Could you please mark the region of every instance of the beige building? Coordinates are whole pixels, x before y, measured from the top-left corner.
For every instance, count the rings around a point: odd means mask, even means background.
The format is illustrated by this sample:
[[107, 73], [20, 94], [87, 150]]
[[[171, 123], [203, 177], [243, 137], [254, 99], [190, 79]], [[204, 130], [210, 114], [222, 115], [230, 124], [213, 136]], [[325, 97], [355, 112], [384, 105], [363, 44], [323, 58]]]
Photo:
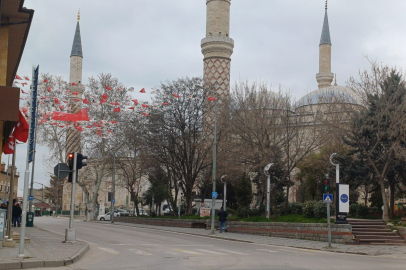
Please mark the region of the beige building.
[[[6, 197], [8, 201], [8, 197], [10, 193], [10, 183], [12, 171], [11, 165], [6, 171], [6, 165], [5, 163], [1, 163], [0, 174], [0, 200], [2, 200], [3, 201]], [[19, 177], [19, 173], [17, 172], [17, 168], [15, 168], [14, 189], [13, 198], [17, 198], [18, 183]]]

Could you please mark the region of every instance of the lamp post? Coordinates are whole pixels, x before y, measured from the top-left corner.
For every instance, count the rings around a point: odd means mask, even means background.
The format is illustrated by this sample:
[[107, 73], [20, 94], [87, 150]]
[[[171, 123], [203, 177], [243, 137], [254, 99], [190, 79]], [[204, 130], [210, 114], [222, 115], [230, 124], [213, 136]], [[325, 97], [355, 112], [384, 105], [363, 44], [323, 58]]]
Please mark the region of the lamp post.
[[224, 175], [222, 176], [221, 177], [221, 181], [224, 185], [224, 190], [223, 194], [224, 192], [224, 196], [223, 207], [224, 211], [226, 211], [226, 194], [227, 182], [222, 180], [228, 175]]
[[181, 181], [178, 181], [178, 195], [179, 199], [178, 206], [178, 216], [180, 219], [181, 211]]
[[264, 173], [267, 177], [267, 202], [266, 213], [266, 217], [269, 221], [270, 215], [270, 175], [269, 170], [273, 163], [271, 163], [264, 167]]
[[[217, 114], [218, 98], [218, 94], [216, 91], [207, 89], [201, 86], [196, 86], [196, 87], [204, 90], [214, 94], [216, 96], [215, 103], [215, 122], [214, 126], [213, 145], [213, 160], [212, 173], [213, 195], [216, 191], [216, 167], [217, 137]], [[212, 195], [212, 207], [211, 226], [211, 230], [210, 234], [215, 234], [215, 227], [214, 229], [215, 221], [215, 208], [214, 210], [215, 204], [215, 199]]]

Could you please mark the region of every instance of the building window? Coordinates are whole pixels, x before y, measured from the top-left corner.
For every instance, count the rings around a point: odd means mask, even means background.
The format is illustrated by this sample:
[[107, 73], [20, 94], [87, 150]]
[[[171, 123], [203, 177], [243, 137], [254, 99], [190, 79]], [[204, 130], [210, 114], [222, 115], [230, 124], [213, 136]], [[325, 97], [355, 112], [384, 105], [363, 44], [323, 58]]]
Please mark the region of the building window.
[[110, 192], [108, 192], [108, 197], [107, 201], [110, 202], [111, 202], [112, 197], [112, 193]]

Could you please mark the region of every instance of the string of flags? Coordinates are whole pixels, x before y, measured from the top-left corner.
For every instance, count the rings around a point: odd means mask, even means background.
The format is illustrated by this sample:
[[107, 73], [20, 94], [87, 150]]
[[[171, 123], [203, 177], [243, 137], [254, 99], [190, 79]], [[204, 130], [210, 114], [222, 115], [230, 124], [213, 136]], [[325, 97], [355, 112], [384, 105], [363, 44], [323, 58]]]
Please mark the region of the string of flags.
[[[101, 111], [111, 111], [112, 113], [129, 114], [139, 113], [141, 115], [147, 117], [151, 115], [150, 110], [158, 109], [163, 110], [170, 110], [172, 104], [182, 100], [196, 98], [195, 94], [182, 96], [178, 93], [160, 93], [167, 101], [158, 103], [154, 102], [141, 101], [133, 99], [125, 93], [128, 92], [134, 92], [134, 87], [126, 88], [121, 86], [105, 85], [100, 90], [105, 90], [103, 94], [96, 94], [91, 91], [94, 86], [72, 83], [48, 81], [48, 79], [43, 79], [38, 85], [38, 124], [64, 129], [74, 128], [78, 131], [85, 133], [94, 133], [101, 137], [108, 137], [112, 135], [116, 121], [97, 120], [91, 116]], [[28, 85], [29, 77], [25, 76], [21, 77], [16, 74], [14, 84], [15, 87]], [[28, 101], [31, 93], [20, 89], [23, 96], [19, 99]], [[72, 106], [78, 106], [82, 109], [77, 113], [68, 113]], [[29, 105], [27, 101], [27, 104], [21, 108], [24, 115], [28, 116]], [[138, 93], [147, 94], [146, 88], [142, 88]], [[77, 91], [67, 90], [71, 86], [76, 86]], [[215, 101], [216, 98], [209, 96], [206, 101]], [[151, 90], [149, 94], [155, 94], [157, 90]]]

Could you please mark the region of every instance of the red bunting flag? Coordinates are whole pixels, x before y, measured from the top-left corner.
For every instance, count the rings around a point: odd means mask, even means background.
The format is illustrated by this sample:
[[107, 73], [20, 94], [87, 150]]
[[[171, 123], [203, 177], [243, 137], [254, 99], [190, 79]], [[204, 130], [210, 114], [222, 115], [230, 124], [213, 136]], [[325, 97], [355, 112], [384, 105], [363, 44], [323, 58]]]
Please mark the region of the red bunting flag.
[[140, 92], [141, 93], [146, 93], [145, 88], [142, 88]]
[[132, 100], [135, 104], [136, 105], [140, 104], [139, 103], [137, 99], [133, 99], [135, 100]]
[[106, 131], [109, 132], [113, 134], [113, 131], [109, 130]]
[[147, 108], [149, 108], [149, 105], [145, 104], [142, 104], [142, 107]]
[[62, 102], [67, 103], [69, 102], [65, 100]]
[[64, 107], [63, 105], [59, 105], [59, 109], [62, 111]]
[[118, 122], [116, 121], [111, 121], [112, 124], [116, 124]]
[[86, 126], [86, 128], [92, 128], [93, 126], [94, 125], [90, 125]]
[[49, 81], [46, 79], [45, 78], [43, 82], [46, 83]]
[[20, 80], [22, 80], [22, 78], [16, 74], [15, 79]]
[[26, 76], [24, 76], [24, 79], [28, 81], [31, 80]]
[[53, 120], [66, 121], [88, 121], [90, 120], [87, 112], [87, 109], [83, 109], [78, 112], [79, 113], [73, 114], [69, 113], [57, 112], [56, 111], [52, 113], [52, 118]]
[[169, 105], [169, 103], [162, 103], [162, 105]]
[[76, 86], [78, 85], [74, 82], [72, 82], [72, 86]]
[[29, 94], [25, 92], [24, 92], [21, 88], [22, 93], [25, 94]]
[[54, 98], [54, 103], [56, 104], [60, 104], [59, 100], [57, 99], [59, 98]]
[[73, 90], [72, 95], [78, 95], [80, 93], [76, 91], [74, 91]]
[[43, 118], [43, 120], [42, 118], [39, 124], [42, 124], [47, 122], [47, 119]]
[[130, 107], [127, 109], [133, 110], [136, 108], [134, 107]]
[[76, 102], [82, 101], [79, 99], [74, 99], [75, 103]]
[[89, 102], [87, 98], [86, 98], [81, 101], [85, 104], [89, 104]]
[[29, 125], [21, 111], [19, 111], [19, 120], [14, 130], [12, 135], [18, 140], [25, 143], [27, 141], [28, 137], [29, 129]]
[[111, 102], [110, 105], [119, 105], [119, 103], [117, 102]]
[[61, 126], [57, 126], [60, 128], [66, 127], [63, 125], [59, 125]]
[[113, 89], [109, 86], [106, 86], [106, 90], [110, 90], [109, 91]]
[[121, 90], [118, 86], [117, 89], [117, 91], [120, 91]]
[[215, 98], [210, 96], [210, 98], [209, 96], [207, 100], [210, 101], [214, 101], [217, 99]]
[[28, 108], [24, 107], [23, 109], [23, 113], [26, 115], [28, 111]]
[[15, 140], [13, 136], [9, 136], [3, 148], [3, 153], [6, 154], [13, 154], [15, 149]]
[[101, 98], [100, 104], [108, 102], [107, 101], [107, 99], [108, 97], [106, 93], [102, 95], [102, 100]]
[[176, 98], [180, 98], [180, 96], [176, 94], [174, 94], [172, 95]]
[[28, 84], [24, 82], [20, 84], [22, 85], [23, 86], [27, 85]]
[[120, 112], [120, 107], [118, 107], [113, 110], [115, 112]]
[[150, 116], [150, 115], [144, 112], [141, 114], [145, 116]]
[[52, 87], [48, 87], [47, 90], [49, 93], [51, 91]]
[[83, 128], [80, 126], [75, 126], [75, 129], [79, 131], [83, 131]]

